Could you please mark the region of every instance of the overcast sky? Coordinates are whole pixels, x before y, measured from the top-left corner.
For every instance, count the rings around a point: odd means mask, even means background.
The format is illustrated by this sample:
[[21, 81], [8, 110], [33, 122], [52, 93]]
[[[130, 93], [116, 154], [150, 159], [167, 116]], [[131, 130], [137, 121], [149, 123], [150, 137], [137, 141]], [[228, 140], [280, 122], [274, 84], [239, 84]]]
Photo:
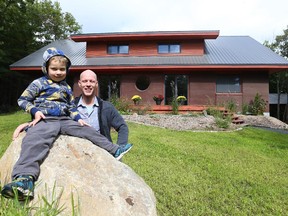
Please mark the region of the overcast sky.
[[283, 30], [288, 28], [288, 0], [192, 0], [58, 0], [63, 12], [70, 12], [81, 26], [83, 33], [133, 32], [136, 31], [182, 31], [205, 30], [220, 30], [220, 36], [231, 36], [248, 35], [262, 43], [266, 40], [270, 42], [274, 41], [276, 36], [283, 34]]

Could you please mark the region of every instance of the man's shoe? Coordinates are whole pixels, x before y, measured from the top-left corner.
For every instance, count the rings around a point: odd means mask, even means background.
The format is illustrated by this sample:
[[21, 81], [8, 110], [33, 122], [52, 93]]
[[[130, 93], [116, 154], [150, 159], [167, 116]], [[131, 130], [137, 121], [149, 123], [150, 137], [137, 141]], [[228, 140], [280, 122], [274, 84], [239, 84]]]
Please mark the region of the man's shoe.
[[34, 196], [34, 181], [32, 176], [24, 175], [18, 177], [10, 183], [5, 185], [4, 186], [1, 191], [1, 195], [6, 198], [14, 198], [16, 197], [19, 201], [23, 201], [27, 199], [27, 198], [31, 200]]
[[128, 144], [130, 143], [126, 144], [125, 146], [121, 146], [119, 147], [114, 155], [114, 157], [118, 160], [120, 160], [124, 155], [124, 154], [128, 153], [131, 149], [132, 148], [132, 144]]

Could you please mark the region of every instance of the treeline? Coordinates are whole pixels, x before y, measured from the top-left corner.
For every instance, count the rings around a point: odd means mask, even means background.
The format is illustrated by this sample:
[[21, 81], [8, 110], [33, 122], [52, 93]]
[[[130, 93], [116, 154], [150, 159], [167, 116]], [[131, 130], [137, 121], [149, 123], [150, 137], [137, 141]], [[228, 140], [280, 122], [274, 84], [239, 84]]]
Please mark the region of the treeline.
[[[269, 82], [269, 92], [272, 93], [277, 93], [278, 95], [278, 103], [276, 109], [276, 117], [281, 120], [285, 122], [288, 122], [288, 99], [286, 105], [280, 105], [280, 94], [288, 94], [288, 70], [270, 75]], [[288, 59], [288, 27], [287, 25], [287, 29], [283, 30], [283, 34], [281, 35], [276, 36], [275, 41], [274, 41], [270, 43], [266, 41], [265, 40], [264, 45], [268, 47], [283, 57], [287, 59]]]
[[72, 14], [62, 11], [58, 2], [53, 2], [50, 0], [0, 0], [0, 95], [0, 112], [7, 112], [16, 107], [18, 97], [27, 86], [31, 80], [29, 77], [9, 70], [9, 65], [19, 60], [55, 40], [64, 39], [68, 38], [70, 34], [81, 33], [82, 28], [76, 21]]

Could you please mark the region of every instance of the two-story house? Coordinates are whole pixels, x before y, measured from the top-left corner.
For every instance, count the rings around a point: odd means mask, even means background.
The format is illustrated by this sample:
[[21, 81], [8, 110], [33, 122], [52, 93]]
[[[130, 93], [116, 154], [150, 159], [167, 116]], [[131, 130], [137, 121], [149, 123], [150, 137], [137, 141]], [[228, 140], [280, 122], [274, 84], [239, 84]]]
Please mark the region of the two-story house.
[[[152, 96], [160, 94], [164, 96], [164, 104], [168, 105], [174, 95], [187, 97], [186, 105], [217, 105], [222, 104], [229, 100], [234, 100], [240, 111], [243, 104], [248, 104], [258, 92], [264, 100], [269, 101], [269, 74], [283, 71], [288, 69], [288, 61], [275, 53], [249, 36], [219, 36], [219, 31], [174, 31], [170, 32], [150, 32], [108, 33], [82, 34], [72, 35], [71, 39], [56, 41], [11, 65], [10, 69], [25, 72], [29, 71], [41, 76], [42, 54], [49, 47], [55, 47], [62, 50], [71, 58], [72, 64], [70, 72], [70, 82], [77, 97], [80, 93], [77, 83], [80, 72], [86, 69], [91, 69], [97, 73], [99, 82], [99, 96], [107, 100], [113, 93], [121, 97], [130, 98], [136, 94], [142, 96], [141, 104], [155, 104]], [[269, 112], [269, 105], [265, 111]]]

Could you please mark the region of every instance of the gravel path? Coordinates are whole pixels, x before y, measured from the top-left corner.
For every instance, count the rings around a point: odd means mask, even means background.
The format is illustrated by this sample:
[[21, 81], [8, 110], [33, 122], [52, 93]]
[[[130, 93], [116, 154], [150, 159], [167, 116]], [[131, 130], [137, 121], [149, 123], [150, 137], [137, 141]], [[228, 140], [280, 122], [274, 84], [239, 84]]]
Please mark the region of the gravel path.
[[183, 115], [153, 114], [155, 115], [139, 115], [135, 113], [132, 115], [123, 115], [124, 119], [129, 122], [133, 122], [147, 125], [154, 126], [176, 130], [181, 130], [204, 131], [227, 131], [236, 130], [248, 125], [253, 126], [271, 128], [275, 129], [288, 130], [288, 125], [281, 121], [273, 117], [261, 116], [249, 116], [239, 115], [239, 119], [240, 118], [244, 120], [244, 124], [231, 124], [229, 128], [227, 129], [220, 128], [216, 125], [214, 116], [207, 116], [201, 115], [197, 116]]

